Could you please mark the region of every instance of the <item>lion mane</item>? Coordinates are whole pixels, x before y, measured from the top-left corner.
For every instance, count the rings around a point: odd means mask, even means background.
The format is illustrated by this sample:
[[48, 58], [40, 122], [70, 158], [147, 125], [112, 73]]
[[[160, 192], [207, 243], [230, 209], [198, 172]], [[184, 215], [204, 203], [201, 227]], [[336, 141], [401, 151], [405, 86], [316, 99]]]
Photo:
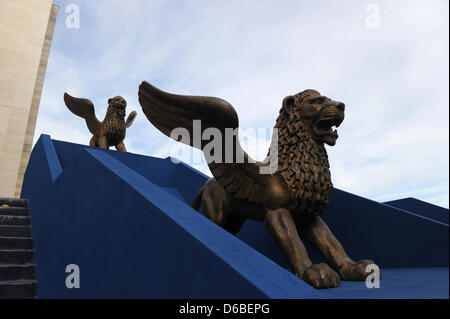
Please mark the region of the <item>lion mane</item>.
[[331, 180], [330, 167], [326, 150], [323, 144], [318, 143], [312, 138], [311, 130], [302, 118], [300, 109], [304, 99], [315, 95], [320, 96], [320, 93], [314, 90], [306, 90], [294, 95], [294, 103], [282, 106], [274, 128], [278, 129], [278, 170], [282, 175], [297, 199], [297, 208], [309, 214], [320, 214], [325, 206], [329, 201], [329, 194], [333, 186]]

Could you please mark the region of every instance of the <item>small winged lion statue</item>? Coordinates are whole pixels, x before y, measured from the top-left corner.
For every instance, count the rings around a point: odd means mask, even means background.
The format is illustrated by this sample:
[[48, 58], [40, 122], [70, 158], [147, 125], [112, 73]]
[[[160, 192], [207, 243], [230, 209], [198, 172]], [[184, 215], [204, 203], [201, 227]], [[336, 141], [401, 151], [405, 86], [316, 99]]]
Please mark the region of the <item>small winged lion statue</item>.
[[69, 110], [76, 115], [85, 119], [88, 129], [93, 135], [88, 145], [107, 149], [111, 146], [114, 146], [119, 151], [127, 152], [126, 148], [124, 144], [126, 129], [132, 125], [137, 113], [132, 111], [125, 122], [125, 111], [127, 103], [124, 98], [118, 96], [108, 99], [108, 106], [106, 115], [102, 123], [96, 117], [93, 103], [89, 99], [73, 97], [66, 93], [64, 93], [64, 101]]
[[[205, 216], [231, 233], [237, 234], [247, 218], [264, 222], [265, 228], [286, 256], [293, 272], [300, 278], [315, 288], [328, 288], [340, 286], [340, 280], [364, 281], [368, 276], [367, 267], [374, 262], [370, 260], [353, 261], [320, 216], [329, 199], [329, 194], [332, 188], [328, 158], [324, 144], [334, 145], [338, 136], [335, 128], [343, 122], [345, 105], [320, 94], [315, 90], [307, 90], [285, 97], [275, 126], [277, 139], [273, 137], [268, 157], [262, 162], [255, 162], [241, 147], [237, 133], [239, 123], [237, 113], [227, 101], [214, 97], [177, 95], [164, 92], [144, 81], [139, 88], [139, 101], [148, 120], [163, 133], [174, 139], [202, 150], [214, 178], [207, 181], [195, 197], [192, 207], [197, 210], [202, 206]], [[313, 264], [300, 238], [305, 239], [323, 255], [328, 263]], [[219, 150], [208, 148], [213, 131], [215, 138], [221, 138]], [[190, 137], [181, 139], [173, 132], [180, 128], [187, 132]], [[275, 170], [263, 171], [271, 163], [275, 163]], [[236, 132], [232, 138], [226, 136], [230, 129]], [[231, 156], [226, 153], [232, 148]], [[201, 135], [201, 141], [195, 140]]]

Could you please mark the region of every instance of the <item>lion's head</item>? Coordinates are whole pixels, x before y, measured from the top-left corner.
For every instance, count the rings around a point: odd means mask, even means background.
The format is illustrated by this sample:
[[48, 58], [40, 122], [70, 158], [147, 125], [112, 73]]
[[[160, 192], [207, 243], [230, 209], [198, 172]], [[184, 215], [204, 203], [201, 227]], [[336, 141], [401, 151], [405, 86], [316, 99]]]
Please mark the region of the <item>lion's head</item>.
[[117, 97], [109, 98], [108, 101], [108, 105], [111, 107], [123, 109], [125, 109], [127, 104], [125, 99], [124, 98], [120, 96], [115, 96]]
[[331, 146], [334, 146], [338, 137], [337, 130], [332, 127], [338, 127], [344, 119], [345, 104], [341, 102], [334, 101], [325, 96], [321, 95], [318, 91], [309, 89], [301, 92], [295, 95], [286, 97], [283, 102], [283, 109], [287, 112], [294, 116], [296, 120], [301, 121], [309, 130], [314, 140], [320, 143], [325, 143]]
[[127, 105], [126, 101], [123, 97], [119, 96], [118, 96], [108, 99], [108, 112], [113, 112], [120, 116], [122, 118], [126, 117], [125, 116], [125, 112], [126, 106]]

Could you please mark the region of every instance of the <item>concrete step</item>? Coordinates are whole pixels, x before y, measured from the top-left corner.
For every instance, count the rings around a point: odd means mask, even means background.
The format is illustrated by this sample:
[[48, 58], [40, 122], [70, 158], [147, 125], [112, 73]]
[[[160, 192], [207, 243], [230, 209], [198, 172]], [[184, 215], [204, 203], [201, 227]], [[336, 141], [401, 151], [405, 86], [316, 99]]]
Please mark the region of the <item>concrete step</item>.
[[8, 207], [0, 206], [0, 216], [6, 215], [11, 216], [30, 216], [30, 208], [28, 207]]
[[23, 226], [27, 226], [31, 225], [31, 217], [29, 216], [22, 216], [4, 215], [0, 215], [0, 225], [10, 225]]
[[6, 225], [0, 225], [0, 237], [31, 237], [31, 226], [26, 226]]
[[35, 279], [35, 264], [0, 264], [0, 281], [7, 281], [27, 279]]
[[0, 197], [0, 206], [4, 206], [4, 205], [12, 207], [29, 207], [29, 203], [30, 203], [28, 199], [9, 198], [6, 198]]
[[29, 250], [33, 248], [33, 239], [29, 237], [0, 237], [0, 249], [19, 250]]
[[37, 280], [16, 280], [14, 281], [0, 281], [0, 298], [5, 298], [3, 299], [10, 298], [8, 299], [17, 298], [36, 298], [37, 294]]
[[0, 264], [22, 264], [33, 263], [34, 259], [34, 251], [32, 250], [0, 250]]

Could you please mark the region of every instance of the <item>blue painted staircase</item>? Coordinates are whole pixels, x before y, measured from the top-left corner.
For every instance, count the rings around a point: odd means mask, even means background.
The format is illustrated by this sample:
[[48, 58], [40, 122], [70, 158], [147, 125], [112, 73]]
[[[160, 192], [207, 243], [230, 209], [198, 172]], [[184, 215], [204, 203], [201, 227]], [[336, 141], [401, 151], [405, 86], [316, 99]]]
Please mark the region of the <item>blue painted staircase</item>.
[[[262, 223], [247, 221], [238, 237], [233, 236], [192, 209], [190, 205], [197, 191], [208, 177], [183, 163], [175, 164], [170, 160], [100, 149], [54, 140], [47, 135], [42, 135], [33, 150], [24, 179], [22, 198], [30, 198], [32, 205], [32, 215], [38, 297], [43, 298], [311, 298], [448, 298], [449, 285], [448, 270], [448, 219], [437, 218], [425, 208], [410, 209], [405, 206], [379, 203], [336, 189], [331, 193], [331, 201], [322, 216], [353, 259], [373, 259], [382, 267], [383, 279], [379, 288], [367, 289], [364, 282], [343, 282], [339, 289], [315, 290], [297, 278], [287, 270], [286, 260], [264, 229]], [[71, 288], [66, 285], [66, 266], [76, 264], [80, 271], [80, 288]], [[321, 261], [321, 257], [308, 247], [313, 261]]]

